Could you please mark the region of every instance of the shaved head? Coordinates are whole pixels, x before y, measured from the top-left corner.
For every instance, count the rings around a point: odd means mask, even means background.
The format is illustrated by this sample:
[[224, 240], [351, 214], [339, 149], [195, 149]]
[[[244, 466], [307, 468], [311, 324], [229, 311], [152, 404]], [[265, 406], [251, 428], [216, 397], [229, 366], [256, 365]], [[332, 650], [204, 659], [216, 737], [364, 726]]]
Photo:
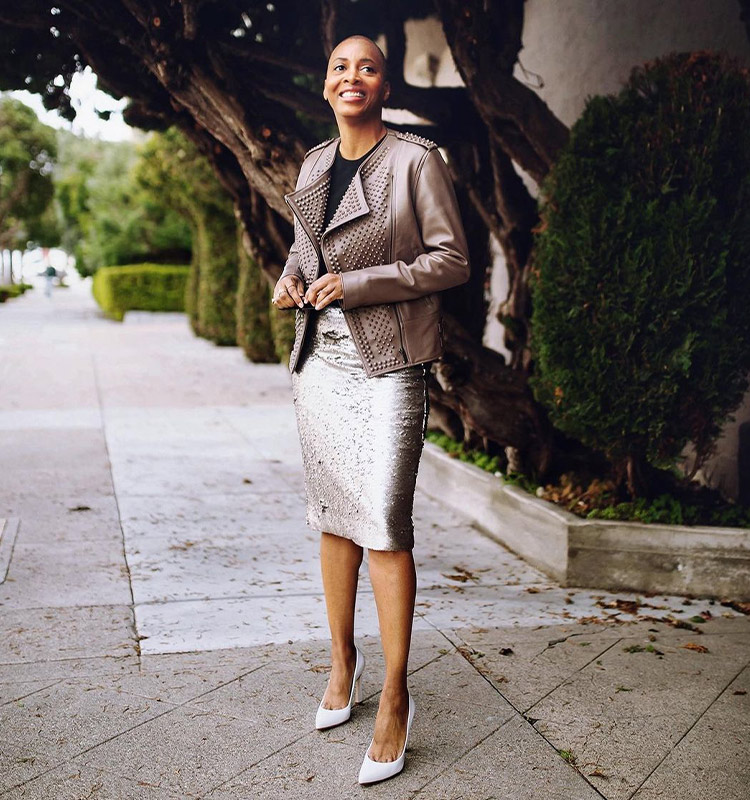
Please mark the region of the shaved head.
[[374, 53], [374, 57], [381, 72], [383, 80], [387, 80], [388, 76], [387, 63], [385, 55], [379, 46], [371, 38], [358, 34], [347, 37], [339, 42], [333, 50], [329, 59], [329, 63], [335, 56], [339, 48], [346, 43], [352, 40], [361, 40], [369, 43]]

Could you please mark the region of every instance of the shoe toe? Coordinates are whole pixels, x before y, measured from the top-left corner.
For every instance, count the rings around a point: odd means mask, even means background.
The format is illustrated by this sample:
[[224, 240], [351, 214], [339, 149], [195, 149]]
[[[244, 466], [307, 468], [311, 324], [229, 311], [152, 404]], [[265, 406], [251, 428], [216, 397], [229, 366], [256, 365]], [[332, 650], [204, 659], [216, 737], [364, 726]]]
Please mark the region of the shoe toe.
[[361, 766], [359, 774], [359, 784], [371, 783], [383, 780], [392, 777], [402, 771], [404, 765], [404, 761], [403, 757], [391, 762], [384, 762], [374, 761], [366, 755]]
[[351, 715], [351, 711], [350, 707], [346, 707], [339, 709], [327, 709], [320, 706], [316, 714], [316, 728], [320, 730], [338, 725], [349, 720]]

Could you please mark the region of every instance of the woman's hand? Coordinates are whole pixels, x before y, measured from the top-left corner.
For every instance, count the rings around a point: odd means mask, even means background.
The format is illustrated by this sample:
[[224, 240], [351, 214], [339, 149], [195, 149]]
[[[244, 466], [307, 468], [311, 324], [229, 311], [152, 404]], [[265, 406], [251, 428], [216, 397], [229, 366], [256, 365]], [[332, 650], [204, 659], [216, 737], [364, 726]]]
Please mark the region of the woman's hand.
[[316, 310], [320, 310], [335, 300], [339, 299], [343, 299], [343, 283], [341, 275], [337, 273], [326, 273], [311, 283], [305, 294], [305, 299], [313, 305]]
[[279, 309], [291, 308], [295, 306], [303, 307], [304, 303], [301, 294], [304, 290], [304, 282], [298, 277], [291, 274], [279, 279], [275, 286], [272, 301]]

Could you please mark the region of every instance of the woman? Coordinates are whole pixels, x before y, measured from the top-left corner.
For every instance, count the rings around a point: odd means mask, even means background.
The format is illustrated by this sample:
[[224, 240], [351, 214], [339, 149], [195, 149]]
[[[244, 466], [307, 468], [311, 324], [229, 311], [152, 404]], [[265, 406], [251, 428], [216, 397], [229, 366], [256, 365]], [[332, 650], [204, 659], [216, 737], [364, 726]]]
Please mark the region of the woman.
[[329, 58], [323, 93], [335, 116], [340, 136], [310, 149], [303, 162], [295, 191], [284, 197], [295, 215], [295, 240], [272, 300], [279, 309], [296, 308], [295, 337], [289, 364], [304, 467], [308, 525], [321, 531], [321, 569], [332, 641], [330, 678], [316, 717], [316, 728], [328, 728], [348, 720], [365, 661], [354, 641], [354, 614], [358, 575], [365, 547], [369, 552], [369, 570], [377, 607], [386, 671], [373, 737], [360, 769], [360, 784], [381, 780], [401, 772], [415, 705], [407, 689], [407, 669], [416, 587], [413, 554], [413, 496], [428, 414], [426, 374], [430, 362], [442, 355], [442, 327], [438, 292], [466, 281], [470, 277], [466, 241], [448, 170], [433, 141], [385, 127], [381, 109], [390, 92], [383, 53], [368, 37], [352, 36], [339, 43]]

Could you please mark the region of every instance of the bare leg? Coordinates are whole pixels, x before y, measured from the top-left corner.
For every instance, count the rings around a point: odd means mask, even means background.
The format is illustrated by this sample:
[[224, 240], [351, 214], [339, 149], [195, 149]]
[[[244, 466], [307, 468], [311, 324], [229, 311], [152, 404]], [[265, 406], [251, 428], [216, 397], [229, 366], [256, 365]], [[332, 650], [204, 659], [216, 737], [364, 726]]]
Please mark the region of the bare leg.
[[323, 700], [323, 708], [342, 708], [347, 705], [356, 663], [356, 653], [354, 643], [354, 616], [359, 569], [363, 558], [363, 548], [350, 540], [327, 532], [322, 532], [320, 548], [321, 568], [331, 639], [331, 653], [332, 667], [327, 688]]
[[375, 726], [374, 739], [368, 756], [375, 761], [392, 761], [397, 759], [404, 745], [408, 712], [407, 672], [416, 590], [416, 574], [412, 551], [385, 551], [369, 550], [369, 570], [376, 602], [385, 661], [386, 673]]

